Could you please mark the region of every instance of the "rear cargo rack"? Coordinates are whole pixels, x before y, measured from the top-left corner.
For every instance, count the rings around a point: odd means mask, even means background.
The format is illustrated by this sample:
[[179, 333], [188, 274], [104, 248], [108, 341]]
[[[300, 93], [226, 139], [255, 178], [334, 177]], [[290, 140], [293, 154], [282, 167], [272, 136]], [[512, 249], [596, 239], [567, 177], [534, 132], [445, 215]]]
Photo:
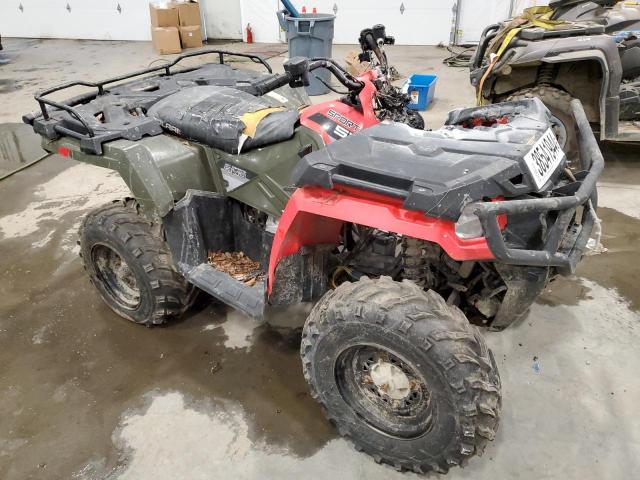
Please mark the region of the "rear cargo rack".
[[[40, 107], [40, 112], [36, 114], [30, 114], [24, 117], [25, 122], [32, 124], [35, 119], [41, 115], [46, 120], [50, 120], [48, 106], [65, 111], [80, 122], [86, 131], [85, 134], [92, 138], [97, 134], [82, 116], [73, 107], [105, 93], [105, 86], [121, 81], [156, 72], [164, 71], [164, 76], [170, 76], [174, 73], [188, 71], [188, 69], [183, 69], [173, 73], [170, 69], [183, 60], [189, 58], [217, 53], [220, 65], [225, 63], [225, 56], [231, 56], [249, 58], [252, 62], [262, 64], [272, 74], [272, 69], [268, 62], [260, 56], [244, 53], [238, 53], [221, 50], [211, 50], [206, 50], [182, 54], [172, 61], [166, 64], [137, 71], [98, 82], [74, 81], [63, 84], [38, 92], [34, 97]], [[95, 93], [77, 96], [63, 103], [54, 101], [44, 97], [56, 92], [77, 86], [82, 86], [98, 89]]]

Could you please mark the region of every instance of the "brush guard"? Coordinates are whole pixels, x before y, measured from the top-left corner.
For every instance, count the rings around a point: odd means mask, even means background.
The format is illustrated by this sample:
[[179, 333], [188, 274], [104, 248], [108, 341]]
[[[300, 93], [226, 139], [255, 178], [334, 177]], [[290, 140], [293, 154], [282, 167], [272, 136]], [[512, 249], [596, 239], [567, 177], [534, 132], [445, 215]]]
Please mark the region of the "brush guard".
[[[557, 267], [560, 273], [565, 275], [573, 273], [583, 254], [597, 219], [595, 208], [591, 199], [595, 193], [597, 180], [604, 167], [604, 160], [582, 106], [579, 100], [572, 100], [571, 107], [576, 123], [582, 165], [589, 169], [575, 175], [579, 185], [575, 193], [562, 197], [491, 202], [479, 203], [474, 212], [480, 219], [490, 249], [498, 261], [510, 265], [545, 267]], [[508, 248], [501, 232], [497, 216], [526, 213], [543, 213], [556, 210], [560, 212], [555, 223], [549, 229], [543, 250], [532, 250]], [[573, 226], [571, 222], [579, 207], [583, 207], [582, 222], [573, 233], [569, 231]]]

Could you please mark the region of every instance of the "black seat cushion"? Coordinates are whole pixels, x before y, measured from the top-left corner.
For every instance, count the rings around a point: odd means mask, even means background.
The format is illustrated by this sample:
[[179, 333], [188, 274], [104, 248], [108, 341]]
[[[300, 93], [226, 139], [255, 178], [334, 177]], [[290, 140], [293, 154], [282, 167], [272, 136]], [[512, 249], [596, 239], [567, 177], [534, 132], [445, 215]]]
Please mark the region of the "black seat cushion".
[[283, 141], [292, 137], [300, 116], [296, 110], [287, 110], [275, 101], [265, 97], [257, 97], [237, 89], [219, 86], [197, 86], [182, 90], [159, 101], [148, 110], [147, 115], [158, 119], [166, 130], [184, 138], [232, 153], [237, 153], [253, 148]]

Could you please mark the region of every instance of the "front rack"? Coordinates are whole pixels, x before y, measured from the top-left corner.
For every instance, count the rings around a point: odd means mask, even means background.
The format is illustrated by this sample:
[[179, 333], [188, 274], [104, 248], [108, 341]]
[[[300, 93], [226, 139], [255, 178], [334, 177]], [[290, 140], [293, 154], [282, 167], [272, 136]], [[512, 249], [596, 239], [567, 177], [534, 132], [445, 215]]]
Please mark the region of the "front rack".
[[[31, 124], [35, 118], [41, 115], [46, 120], [50, 119], [47, 105], [67, 112], [81, 123], [86, 130], [86, 134], [90, 137], [97, 135], [87, 122], [73, 107], [99, 95], [104, 94], [106, 85], [137, 77], [143, 75], [163, 71], [165, 76], [172, 76], [171, 68], [184, 59], [211, 54], [217, 54], [221, 65], [225, 63], [225, 55], [247, 58], [253, 62], [261, 64], [272, 74], [272, 69], [268, 62], [260, 56], [244, 53], [238, 53], [221, 50], [208, 49], [200, 51], [183, 54], [166, 64], [137, 71], [98, 82], [74, 81], [63, 84], [38, 92], [34, 97], [40, 107], [40, 113], [27, 115], [24, 119]], [[90, 95], [84, 95], [76, 97], [64, 103], [54, 101], [45, 97], [52, 93], [71, 88], [77, 86], [97, 88], [97, 93]]]

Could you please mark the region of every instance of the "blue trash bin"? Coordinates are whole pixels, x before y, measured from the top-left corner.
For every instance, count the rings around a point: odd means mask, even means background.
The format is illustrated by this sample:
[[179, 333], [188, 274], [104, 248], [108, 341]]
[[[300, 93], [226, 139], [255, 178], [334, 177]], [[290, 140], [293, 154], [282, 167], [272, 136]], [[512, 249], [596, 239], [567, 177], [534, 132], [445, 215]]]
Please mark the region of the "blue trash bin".
[[[331, 58], [335, 15], [314, 13], [308, 14], [301, 14], [297, 17], [290, 16], [284, 11], [279, 11], [278, 16], [280, 24], [286, 33], [289, 53], [289, 57], [301, 56], [309, 58], [318, 57]], [[321, 95], [329, 92], [329, 88], [313, 76], [319, 77], [327, 83], [331, 80], [330, 72], [323, 68], [314, 70], [310, 76], [310, 86], [306, 87], [308, 95]]]
[[410, 101], [408, 108], [415, 110], [423, 111], [427, 109], [434, 97], [437, 75], [433, 74], [412, 74], [405, 83], [403, 87], [403, 92], [407, 93], [410, 97]]

